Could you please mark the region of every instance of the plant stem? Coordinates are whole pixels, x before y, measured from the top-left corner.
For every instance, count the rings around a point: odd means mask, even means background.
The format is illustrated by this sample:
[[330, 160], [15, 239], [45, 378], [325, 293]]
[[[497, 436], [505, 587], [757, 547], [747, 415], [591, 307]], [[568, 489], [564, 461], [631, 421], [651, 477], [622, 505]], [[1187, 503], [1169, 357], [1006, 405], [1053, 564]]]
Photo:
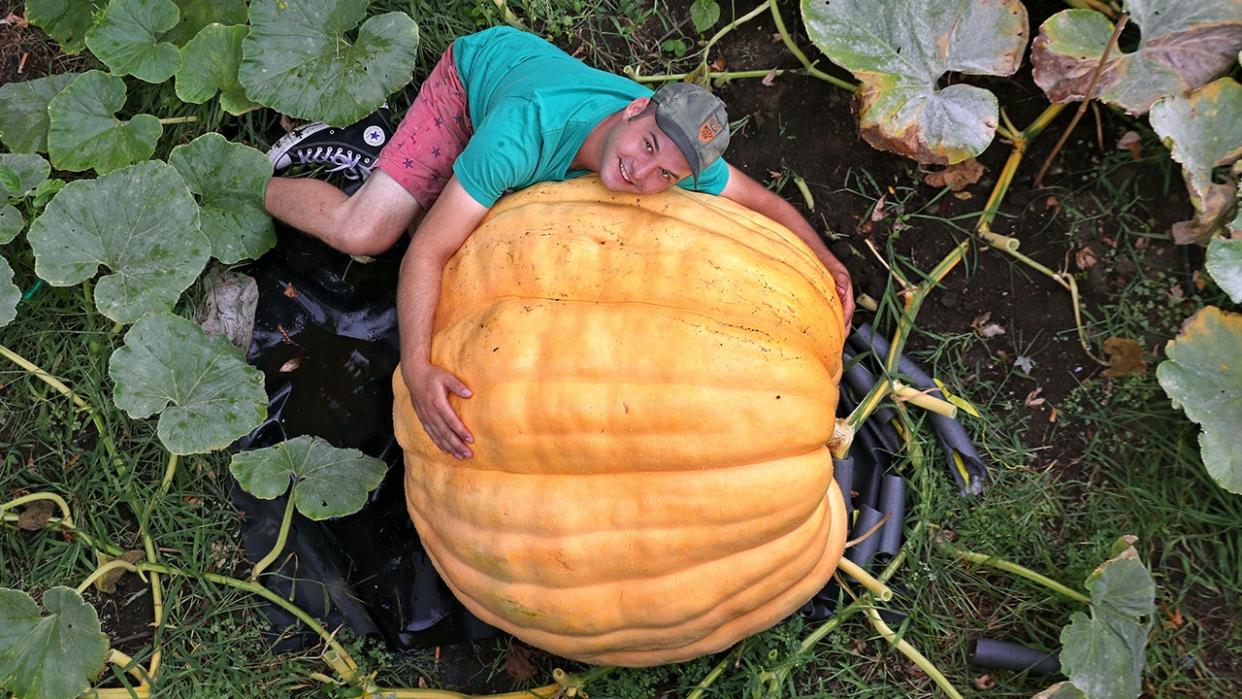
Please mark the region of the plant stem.
[[61, 520], [63, 524], [69, 528], [74, 528], [69, 507], [67, 503], [60, 495], [50, 492], [36, 492], [11, 500], [0, 505], [0, 513], [26, 503], [42, 500], [46, 500], [54, 502], [60, 510], [62, 515]]
[[883, 620], [876, 609], [872, 606], [868, 605], [866, 609], [867, 616], [878, 633], [887, 640], [900, 652], [917, 665], [921, 669], [947, 694], [955, 699], [962, 699], [962, 695], [958, 692], [937, 667], [908, 642], [898, 636]]
[[1034, 180], [1034, 187], [1042, 188], [1043, 178], [1054, 159], [1086, 111], [1088, 105], [1094, 98], [1099, 78], [1111, 52], [1122, 30], [1127, 23], [1129, 17], [1128, 13], [1123, 13], [1116, 24], [1110, 37], [1092, 74], [1080, 105], [1075, 114], [1057, 142], [1046, 158]]
[[171, 117], [161, 118], [158, 120], [161, 125], [173, 125], [190, 123], [194, 123], [198, 121], [198, 117], [194, 115], [187, 115], [189, 116]]
[[58, 379], [4, 345], [0, 345], [0, 354], [21, 367], [66, 397], [70, 398], [80, 409], [89, 412], [94, 412], [93, 407], [84, 399], [79, 396]]
[[1002, 170], [985, 206], [984, 212], [976, 226], [976, 230], [981, 233], [990, 230], [989, 226], [994, 218], [1023, 157], [1030, 144], [1068, 105], [1064, 104], [1051, 104], [1024, 130], [1013, 136], [1013, 149]]
[[139, 569], [132, 563], [121, 559], [117, 559], [104, 564], [96, 568], [76, 589], [79, 595], [86, 591], [96, 580], [109, 572], [117, 568], [122, 568], [135, 573], [140, 573]]
[[170, 453], [169, 460], [160, 486], [159, 495], [162, 496], [166, 495], [173, 481], [178, 465], [179, 456], [174, 453]]
[[957, 407], [948, 401], [937, 398], [924, 391], [895, 380], [892, 385], [894, 395], [898, 400], [907, 402], [929, 411], [952, 419], [956, 417]]
[[838, 562], [838, 568], [865, 588], [877, 599], [881, 601], [890, 601], [893, 596], [891, 589], [870, 574], [864, 569], [843, 556]]
[[501, 13], [505, 22], [511, 26], [515, 27], [524, 31], [528, 31], [525, 27], [508, 6], [506, 0], [493, 0], [493, 3]]
[[747, 644], [748, 639], [744, 639], [738, 643], [734, 652], [728, 654], [717, 663], [708, 674], [704, 676], [694, 688], [686, 697], [686, 699], [701, 699], [704, 693], [725, 670], [731, 662], [737, 662], [743, 653]]
[[816, 69], [806, 56], [794, 42], [786, 27], [778, 7], [776, 0], [769, 0], [768, 4], [770, 8], [774, 23], [780, 35], [783, 42], [791, 53], [804, 65], [809, 75], [820, 79], [850, 92], [856, 92], [857, 86]]
[[678, 80], [684, 80], [689, 77], [703, 75], [710, 80], [720, 79], [724, 80], [754, 78], [763, 78], [769, 75], [779, 76], [787, 73], [792, 74], [808, 74], [804, 71], [795, 69], [782, 69], [734, 71], [695, 73], [661, 74], [645, 76], [639, 75], [627, 66], [625, 72], [626, 76], [639, 83], [647, 83], [668, 82]]
[[112, 647], [109, 652], [108, 662], [127, 672], [145, 686], [146, 681], [140, 664], [134, 661], [134, 659], [126, 654]]
[[248, 580], [255, 581], [266, 568], [279, 557], [285, 547], [293, 516], [295, 499], [291, 491], [287, 501], [277, 539], [271, 551], [256, 564]]
[[1091, 598], [1086, 595], [1041, 574], [1019, 565], [997, 557], [962, 549], [942, 541], [939, 545], [959, 558], [971, 562], [996, 568], [1041, 585], [1053, 591], [1080, 602], [1087, 604], [1091, 604]]
[[746, 14], [737, 18], [722, 28], [707, 41], [702, 50], [702, 58], [701, 62], [702, 70], [705, 74], [710, 50], [719, 40], [734, 29], [757, 16], [775, 0], [768, 0]]

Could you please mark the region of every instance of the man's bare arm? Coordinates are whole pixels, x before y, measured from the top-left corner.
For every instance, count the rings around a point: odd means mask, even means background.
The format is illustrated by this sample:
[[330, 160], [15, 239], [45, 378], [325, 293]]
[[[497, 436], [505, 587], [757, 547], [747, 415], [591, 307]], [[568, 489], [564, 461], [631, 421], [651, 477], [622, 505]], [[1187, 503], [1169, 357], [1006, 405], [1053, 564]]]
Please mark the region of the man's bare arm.
[[462, 398], [469, 398], [471, 392], [459, 379], [443, 369], [432, 365], [430, 357], [433, 321], [440, 294], [444, 266], [482, 219], [488, 210], [469, 195], [454, 176], [421, 222], [402, 261], [398, 283], [397, 302], [402, 375], [410, 392], [415, 411], [431, 439], [445, 452], [459, 458], [469, 458], [472, 454], [467, 444], [473, 441], [473, 437], [449, 404], [448, 393], [452, 392]]
[[722, 195], [746, 207], [763, 214], [788, 228], [807, 244], [833, 277], [843, 306], [845, 324], [848, 329], [855, 307], [853, 289], [849, 272], [844, 266], [828, 249], [816, 231], [790, 203], [733, 166], [729, 164], [729, 179]]

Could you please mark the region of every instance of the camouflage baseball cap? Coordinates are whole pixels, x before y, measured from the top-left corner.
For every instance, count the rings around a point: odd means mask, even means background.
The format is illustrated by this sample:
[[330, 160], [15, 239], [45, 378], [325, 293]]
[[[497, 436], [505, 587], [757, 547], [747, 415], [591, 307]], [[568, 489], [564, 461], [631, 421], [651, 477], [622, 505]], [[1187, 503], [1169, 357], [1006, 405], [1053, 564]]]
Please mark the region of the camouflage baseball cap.
[[679, 82], [664, 85], [653, 94], [652, 99], [656, 106], [655, 117], [657, 125], [675, 144], [685, 157], [691, 169], [696, 186], [701, 171], [721, 156], [729, 143], [729, 125], [724, 105], [722, 101], [701, 87], [689, 83]]

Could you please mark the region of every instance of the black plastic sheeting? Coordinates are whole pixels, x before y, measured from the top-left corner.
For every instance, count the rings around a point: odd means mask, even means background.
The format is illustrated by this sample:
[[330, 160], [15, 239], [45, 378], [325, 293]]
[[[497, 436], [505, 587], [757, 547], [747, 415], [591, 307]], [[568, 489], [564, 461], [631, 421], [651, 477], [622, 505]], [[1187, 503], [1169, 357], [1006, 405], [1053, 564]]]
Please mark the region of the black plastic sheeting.
[[[243, 450], [263, 448], [300, 435], [317, 435], [337, 447], [354, 448], [390, 464], [387, 475], [361, 512], [351, 516], [317, 523], [295, 515], [284, 555], [261, 579], [266, 586], [294, 602], [332, 628], [345, 624], [359, 635], [379, 637], [396, 650], [484, 639], [500, 632], [476, 619], [455, 599], [431, 565], [408, 514], [404, 497], [402, 453], [393, 436], [391, 377], [398, 361], [395, 301], [397, 274], [404, 244], [365, 265], [291, 229], [281, 229], [277, 247], [242, 271], [255, 278], [260, 292], [248, 361], [264, 372], [270, 417], [236, 446]], [[260, 501], [233, 484], [230, 493], [235, 506], [244, 513], [242, 532], [247, 557], [253, 564], [274, 547], [286, 500]], [[316, 641], [295, 619], [271, 604], [265, 608], [276, 630], [288, 630], [276, 648], [288, 651]]]

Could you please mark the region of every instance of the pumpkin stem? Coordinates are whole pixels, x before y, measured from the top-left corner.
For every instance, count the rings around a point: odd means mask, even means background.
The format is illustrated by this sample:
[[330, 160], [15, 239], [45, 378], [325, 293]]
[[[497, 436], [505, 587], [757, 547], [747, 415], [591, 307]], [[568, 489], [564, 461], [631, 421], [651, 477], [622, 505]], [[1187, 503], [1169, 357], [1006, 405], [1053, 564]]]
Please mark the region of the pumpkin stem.
[[842, 557], [838, 563], [838, 568], [861, 585], [870, 592], [880, 601], [890, 601], [893, 596], [892, 590], [886, 585], [849, 559]]

